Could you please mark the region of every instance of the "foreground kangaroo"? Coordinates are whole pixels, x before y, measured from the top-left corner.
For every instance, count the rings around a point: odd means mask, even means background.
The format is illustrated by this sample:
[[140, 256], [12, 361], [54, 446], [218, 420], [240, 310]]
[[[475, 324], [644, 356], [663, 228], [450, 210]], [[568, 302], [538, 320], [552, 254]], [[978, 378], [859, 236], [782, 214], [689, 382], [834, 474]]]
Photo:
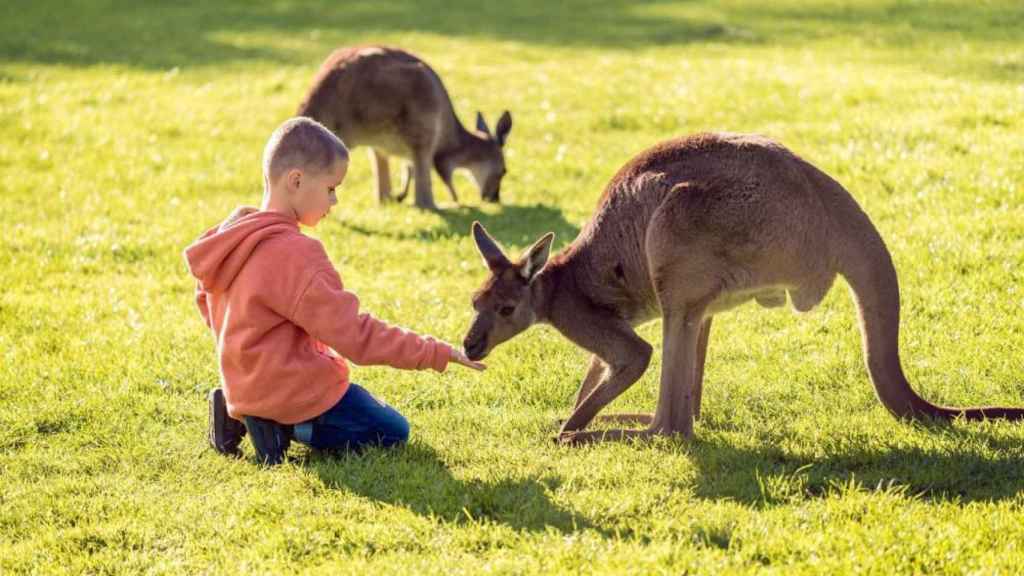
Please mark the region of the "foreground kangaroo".
[[394, 155], [411, 160], [404, 173], [403, 192], [396, 198], [401, 202], [407, 194], [410, 180], [415, 180], [415, 205], [422, 208], [436, 209], [431, 187], [431, 169], [435, 168], [457, 204], [458, 200], [452, 181], [452, 172], [458, 168], [467, 168], [476, 182], [485, 201], [499, 202], [500, 182], [506, 171], [502, 148], [513, 124], [508, 110], [501, 115], [493, 135], [478, 111], [476, 132], [467, 131], [456, 116], [447, 92], [438, 75], [425, 63], [410, 53], [397, 49], [375, 46], [342, 48], [331, 54], [319, 69], [309, 92], [296, 114], [315, 119], [334, 131], [350, 148], [362, 145], [370, 146], [376, 180], [378, 200], [383, 203], [392, 197], [387, 155]]
[[[839, 273], [848, 281], [858, 308], [867, 366], [880, 401], [898, 418], [1024, 418], [1024, 408], [941, 408], [921, 398], [911, 388], [902, 372], [898, 347], [900, 300], [896, 273], [889, 252], [869, 218], [841, 185], [779, 144], [755, 135], [702, 134], [661, 143], [628, 162], [608, 184], [595, 215], [573, 243], [547, 263], [553, 234], [542, 236], [518, 262], [510, 262], [478, 222], [472, 232], [492, 275], [472, 299], [477, 314], [463, 343], [471, 359], [483, 359], [493, 348], [537, 322], [547, 322], [594, 356], [576, 399], [575, 410], [561, 428], [560, 442], [574, 442], [675, 433], [690, 437], [699, 414], [706, 351], [713, 315], [753, 299], [767, 308], [785, 305], [787, 293], [796, 311], [808, 311], [821, 302]], [[602, 408], [633, 384], [647, 369], [653, 348], [635, 333], [633, 326], [663, 316], [663, 364], [656, 413], [610, 416], [609, 420], [646, 422], [648, 429], [581, 432]]]

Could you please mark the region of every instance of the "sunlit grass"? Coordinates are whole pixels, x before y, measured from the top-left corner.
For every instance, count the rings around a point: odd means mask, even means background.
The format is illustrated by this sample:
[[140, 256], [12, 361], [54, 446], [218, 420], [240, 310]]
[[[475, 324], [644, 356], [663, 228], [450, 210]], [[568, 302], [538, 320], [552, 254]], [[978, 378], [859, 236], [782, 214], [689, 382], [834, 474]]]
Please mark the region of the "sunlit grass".
[[[514, 114], [502, 207], [480, 205], [468, 178], [456, 181], [466, 206], [428, 215], [406, 206], [375, 206], [365, 151], [358, 150], [333, 217], [316, 230], [348, 285], [377, 316], [457, 342], [470, 319], [469, 297], [485, 273], [467, 232], [477, 218], [514, 252], [553, 229], [558, 247], [569, 243], [591, 212], [607, 180], [631, 155], [664, 138], [702, 130], [757, 131], [779, 140], [842, 182], [871, 215], [895, 256], [903, 295], [902, 349], [906, 373], [924, 397], [951, 404], [1024, 404], [1024, 11], [1015, 2], [863, 2], [852, 3], [724, 2], [558, 4], [340, 3], [251, 4], [21, 3], [0, 9], [0, 432], [0, 572], [482, 573], [742, 573], [763, 570], [818, 573], [1015, 573], [1021, 564], [1024, 428], [997, 422], [929, 428], [897, 423], [877, 403], [863, 367], [853, 308], [841, 282], [811, 315], [746, 307], [715, 320], [698, 439], [565, 449], [551, 443], [555, 419], [567, 415], [587, 357], [549, 328], [535, 328], [494, 352], [484, 375], [453, 369], [445, 375], [358, 368], [354, 378], [399, 408], [414, 424], [409, 447], [354, 457], [327, 457], [296, 449], [297, 461], [272, 471], [215, 455], [205, 446], [205, 392], [218, 381], [212, 340], [198, 320], [180, 250], [206, 227], [260, 194], [259, 156], [269, 131], [293, 112], [321, 59], [335, 46], [365, 42], [400, 44], [423, 56], [441, 74], [465, 123], [480, 109], [492, 124], [504, 108]], [[652, 410], [661, 360], [656, 357], [648, 374], [613, 406], [618, 409]], [[654, 323], [640, 332], [658, 346], [661, 328]]]

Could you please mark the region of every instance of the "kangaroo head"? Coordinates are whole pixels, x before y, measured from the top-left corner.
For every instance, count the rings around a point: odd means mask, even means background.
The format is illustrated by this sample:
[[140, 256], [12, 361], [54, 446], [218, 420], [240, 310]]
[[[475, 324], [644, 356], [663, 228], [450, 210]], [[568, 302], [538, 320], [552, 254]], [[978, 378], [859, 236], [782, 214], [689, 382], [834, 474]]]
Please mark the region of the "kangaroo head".
[[482, 359], [497, 345], [510, 339], [536, 322], [535, 297], [531, 284], [548, 259], [553, 233], [546, 234], [530, 247], [517, 262], [511, 262], [479, 222], [474, 222], [472, 232], [483, 259], [491, 275], [474, 295], [472, 301], [476, 314], [463, 343], [468, 357], [475, 360]]
[[465, 166], [471, 173], [481, 193], [481, 197], [486, 201], [495, 202], [499, 201], [501, 181], [506, 172], [503, 149], [512, 125], [512, 120], [509, 112], [505, 111], [500, 118], [493, 134], [490, 130], [481, 113], [477, 112], [477, 123], [473, 151], [463, 161]]

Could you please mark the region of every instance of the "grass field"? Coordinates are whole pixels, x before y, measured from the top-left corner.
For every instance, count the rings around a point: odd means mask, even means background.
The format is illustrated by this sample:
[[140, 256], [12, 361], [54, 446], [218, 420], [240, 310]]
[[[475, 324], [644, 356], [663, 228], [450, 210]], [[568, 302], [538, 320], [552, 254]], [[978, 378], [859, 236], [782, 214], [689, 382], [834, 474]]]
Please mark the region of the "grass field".
[[[205, 394], [218, 380], [212, 340], [199, 321], [181, 254], [184, 245], [239, 204], [259, 201], [260, 153], [270, 131], [294, 111], [319, 63], [333, 47], [370, 41], [401, 45], [423, 56], [443, 77], [465, 124], [481, 109], [492, 124], [504, 108], [513, 112], [502, 206], [481, 205], [468, 179], [457, 179], [465, 205], [436, 214], [374, 203], [366, 151], [357, 150], [338, 208], [316, 231], [350, 287], [377, 316], [459, 342], [470, 320], [469, 296], [486, 275], [467, 231], [475, 218], [516, 251], [549, 230], [564, 247], [585, 223], [609, 177], [631, 156], [661, 139], [702, 130], [758, 131], [779, 140], [845, 184], [871, 216], [893, 252], [903, 289], [903, 368], [922, 396], [948, 404], [1024, 404], [1024, 9], [1018, 0], [964, 1], [754, 2], [439, 2], [66, 2], [14, 0], [0, 11], [0, 573], [438, 573], [467, 574], [716, 573], [1017, 574], [1024, 563], [1024, 425], [989, 423], [926, 427], [898, 423], [877, 402], [862, 363], [854, 309], [841, 282], [817, 311], [806, 315], [747, 306], [715, 320], [697, 439], [565, 448], [552, 444], [556, 418], [567, 416], [588, 357], [551, 329], [539, 326], [495, 351], [483, 375], [454, 368], [442, 375], [357, 367], [353, 377], [410, 417], [414, 440], [404, 449], [331, 457], [293, 448], [294, 461], [275, 470], [217, 456], [205, 445]], [[656, 402], [658, 354], [646, 376], [612, 407], [650, 411]], [[660, 350], [660, 325], [651, 324], [641, 331]]]

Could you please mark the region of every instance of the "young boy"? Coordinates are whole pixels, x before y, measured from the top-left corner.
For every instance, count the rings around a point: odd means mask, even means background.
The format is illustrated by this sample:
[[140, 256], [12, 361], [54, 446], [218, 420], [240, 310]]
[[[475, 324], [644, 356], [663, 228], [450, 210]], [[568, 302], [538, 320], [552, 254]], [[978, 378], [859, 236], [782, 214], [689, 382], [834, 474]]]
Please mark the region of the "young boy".
[[260, 460], [272, 465], [281, 462], [291, 439], [322, 449], [342, 447], [356, 449], [369, 443], [387, 446], [407, 441], [410, 426], [403, 416], [350, 380], [346, 359], [362, 365], [383, 364], [402, 369], [432, 369], [443, 372], [450, 361], [478, 370], [485, 368], [448, 344], [389, 325], [359, 311], [359, 299], [344, 288], [321, 243], [300, 233], [299, 224], [315, 227], [337, 202], [335, 191], [347, 172], [348, 154], [343, 142], [321, 124], [307, 118], [292, 118], [281, 125], [268, 140], [263, 156], [264, 194], [261, 209], [239, 208], [223, 223], [205, 233], [184, 251], [190, 272], [197, 280], [197, 302], [201, 315], [215, 335], [223, 388], [210, 391], [209, 441], [218, 452], [234, 454], [247, 431]]

